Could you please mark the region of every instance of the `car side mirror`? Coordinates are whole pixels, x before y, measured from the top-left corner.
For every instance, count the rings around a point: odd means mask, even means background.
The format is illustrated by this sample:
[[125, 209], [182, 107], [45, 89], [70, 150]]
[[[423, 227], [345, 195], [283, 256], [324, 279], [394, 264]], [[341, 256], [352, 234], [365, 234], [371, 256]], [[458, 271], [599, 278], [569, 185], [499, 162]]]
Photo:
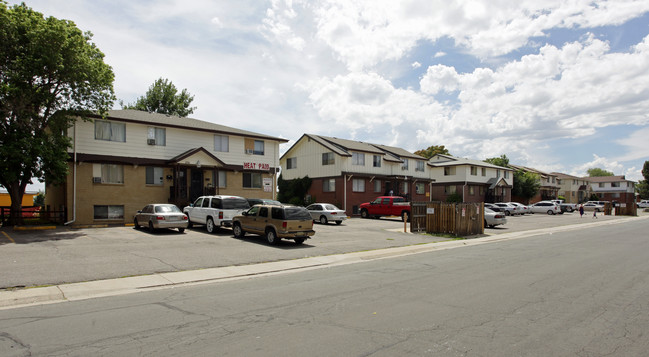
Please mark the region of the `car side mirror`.
[[246, 216], [248, 215], [248, 212], [247, 211], [243, 211], [241, 214], [241, 215]]

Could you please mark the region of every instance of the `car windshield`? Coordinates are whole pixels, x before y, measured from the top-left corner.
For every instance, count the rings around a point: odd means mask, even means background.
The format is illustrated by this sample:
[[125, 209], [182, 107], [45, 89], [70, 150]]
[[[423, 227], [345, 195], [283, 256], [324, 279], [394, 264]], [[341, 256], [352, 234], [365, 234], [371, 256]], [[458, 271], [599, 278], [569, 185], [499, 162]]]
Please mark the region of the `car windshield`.
[[155, 212], [158, 213], [172, 213], [170, 212], [177, 213], [181, 213], [180, 209], [177, 206], [173, 205], [166, 205], [162, 206], [156, 206], [155, 208]]
[[285, 215], [287, 220], [311, 220], [312, 218], [309, 212], [305, 208], [301, 207], [286, 207], [285, 210]]
[[222, 201], [222, 208], [225, 209], [246, 209], [250, 208], [250, 206], [247, 200], [242, 198], [224, 198]]
[[496, 212], [488, 208], [484, 208], [485, 212], [488, 213], [494, 213]]

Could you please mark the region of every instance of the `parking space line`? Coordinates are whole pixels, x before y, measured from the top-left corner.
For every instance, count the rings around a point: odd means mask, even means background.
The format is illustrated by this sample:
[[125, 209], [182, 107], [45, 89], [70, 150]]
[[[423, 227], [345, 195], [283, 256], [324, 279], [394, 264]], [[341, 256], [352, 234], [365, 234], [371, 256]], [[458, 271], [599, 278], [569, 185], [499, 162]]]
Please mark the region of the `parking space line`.
[[15, 244], [16, 243], [6, 232], [2, 231], [3, 235], [11, 242]]

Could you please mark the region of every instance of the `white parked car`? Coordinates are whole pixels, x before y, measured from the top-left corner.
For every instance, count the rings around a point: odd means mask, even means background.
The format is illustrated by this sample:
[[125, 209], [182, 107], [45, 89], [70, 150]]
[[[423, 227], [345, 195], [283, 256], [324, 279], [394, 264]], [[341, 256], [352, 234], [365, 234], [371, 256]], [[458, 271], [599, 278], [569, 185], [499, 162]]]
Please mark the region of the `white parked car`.
[[502, 225], [507, 223], [507, 221], [504, 213], [502, 212], [496, 212], [488, 208], [484, 208], [484, 221], [485, 227], [493, 228], [497, 225]]
[[640, 208], [649, 208], [649, 200], [641, 200], [641, 201], [637, 203], [637, 207]]
[[603, 212], [605, 207], [606, 201], [589, 201], [583, 205], [585, 211], [590, 211]]
[[208, 232], [212, 233], [221, 226], [231, 227], [233, 217], [240, 214], [251, 207], [245, 198], [237, 196], [217, 195], [215, 196], [201, 196], [192, 204], [184, 208], [183, 211], [189, 218], [189, 228], [196, 224], [205, 225]]
[[560, 214], [561, 212], [559, 205], [554, 202], [550, 201], [540, 201], [529, 206], [530, 212], [533, 213], [546, 213], [550, 215]]
[[518, 207], [518, 214], [524, 215], [523, 214], [531, 213], [528, 206], [521, 203], [515, 202], [509, 202], [509, 204], [514, 205]]
[[327, 203], [315, 203], [306, 207], [314, 221], [318, 221], [322, 224], [326, 224], [330, 221], [334, 221], [337, 225], [341, 224], [343, 220], [348, 219], [345, 211], [340, 209], [334, 205]]
[[520, 214], [518, 206], [508, 203], [494, 203], [494, 205], [503, 209], [504, 209], [504, 214], [508, 216], [513, 215]]

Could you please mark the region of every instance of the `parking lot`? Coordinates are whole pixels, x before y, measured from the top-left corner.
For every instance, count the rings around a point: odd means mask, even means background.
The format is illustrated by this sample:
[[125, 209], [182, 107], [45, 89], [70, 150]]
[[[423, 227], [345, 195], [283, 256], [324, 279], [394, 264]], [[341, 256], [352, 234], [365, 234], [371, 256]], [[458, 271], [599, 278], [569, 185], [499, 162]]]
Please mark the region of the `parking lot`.
[[[243, 239], [235, 239], [230, 229], [223, 229], [214, 234], [208, 234], [201, 225], [179, 234], [176, 230], [159, 231], [154, 233], [129, 227], [94, 228], [80, 229], [60, 228], [44, 231], [16, 231], [3, 227], [0, 233], [0, 254], [4, 257], [0, 262], [0, 288], [44, 285], [95, 280], [156, 273], [249, 264], [353, 252], [444, 241], [450, 239], [431, 235], [403, 233], [404, 224], [398, 218], [368, 219], [353, 218], [346, 221], [341, 226], [314, 224], [315, 236], [299, 246], [290, 241], [283, 241], [277, 246], [268, 245], [263, 237], [248, 235]], [[593, 222], [592, 213], [581, 218], [578, 213], [567, 213], [561, 216], [533, 215], [509, 217], [507, 225], [485, 230], [486, 236], [551, 227]], [[598, 215], [597, 221], [618, 219], [621, 217]]]

